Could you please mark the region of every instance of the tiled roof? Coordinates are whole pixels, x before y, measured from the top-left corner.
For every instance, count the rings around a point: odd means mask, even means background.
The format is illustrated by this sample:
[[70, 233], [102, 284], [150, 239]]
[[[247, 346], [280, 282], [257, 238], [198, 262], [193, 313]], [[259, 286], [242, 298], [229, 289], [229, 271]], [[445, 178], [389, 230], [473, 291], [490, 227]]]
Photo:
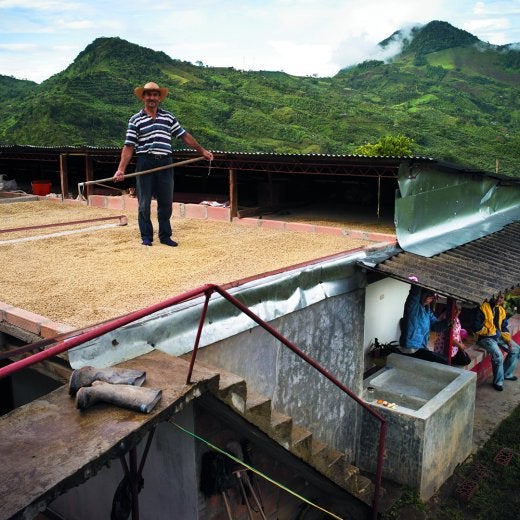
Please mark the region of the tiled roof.
[[429, 258], [400, 250], [386, 259], [378, 259], [374, 262], [362, 261], [365, 266], [385, 275], [410, 283], [410, 276], [417, 277], [417, 285], [431, 289], [442, 295], [472, 303], [479, 304], [501, 291], [507, 291], [520, 286], [520, 221], [508, 225], [499, 231], [460, 246], [451, 249]]

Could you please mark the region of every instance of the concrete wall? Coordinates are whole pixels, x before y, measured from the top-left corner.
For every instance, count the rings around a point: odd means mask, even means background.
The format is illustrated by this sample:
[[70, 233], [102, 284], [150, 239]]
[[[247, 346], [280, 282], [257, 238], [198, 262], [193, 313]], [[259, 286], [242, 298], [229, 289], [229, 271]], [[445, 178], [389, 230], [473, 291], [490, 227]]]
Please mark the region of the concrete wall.
[[[158, 424], [143, 471], [144, 486], [139, 495], [139, 514], [141, 519], [190, 519], [221, 520], [228, 517], [222, 495], [216, 490], [220, 486], [225, 489], [234, 520], [246, 520], [250, 518], [240, 490], [239, 481], [231, 474], [238, 467], [227, 458], [224, 467], [204, 466], [202, 460], [205, 453], [216, 453], [204, 440], [228, 452], [232, 452], [230, 443], [238, 444], [244, 449], [245, 459], [257, 470], [318, 505], [338, 514], [348, 511], [353, 520], [367, 519], [366, 506], [309, 470], [307, 466], [249, 428], [247, 424], [231, 412], [221, 412], [225, 406], [206, 396], [189, 404], [184, 410], [175, 416], [175, 423], [197, 435], [197, 439], [168, 422]], [[79, 486], [70, 490], [49, 505], [49, 510], [68, 520], [110, 519], [113, 497], [123, 477], [123, 470], [119, 460], [113, 460], [111, 464]], [[267, 516], [271, 518], [295, 518], [308, 507], [304, 502], [271, 482], [249, 473]], [[200, 484], [203, 478], [213, 486], [214, 492], [211, 496], [204, 496]], [[139, 465], [147, 437], [138, 445], [138, 461]]]
[[[194, 519], [198, 517], [198, 484], [195, 460], [195, 440], [185, 434], [169, 423], [159, 423], [143, 471], [144, 487], [139, 496], [140, 518], [147, 519], [177, 518]], [[112, 464], [79, 486], [70, 490], [49, 505], [50, 510], [59, 514], [68, 520], [87, 520], [109, 518], [116, 489], [124, 474], [120, 461], [115, 459]], [[190, 405], [175, 417], [176, 422], [190, 431], [194, 431], [194, 420], [193, 407]], [[138, 464], [141, 457], [147, 438], [138, 445]]]
[[[200, 350], [197, 358], [242, 376], [247, 380], [248, 387], [271, 398], [275, 409], [293, 417], [294, 421], [312, 432], [318, 438], [345, 452], [354, 459], [360, 407], [327, 379], [277, 340], [257, 326], [248, 331], [226, 339]], [[363, 339], [364, 289], [357, 290], [325, 300], [270, 322], [272, 326], [356, 394], [362, 391], [363, 359], [362, 343]]]

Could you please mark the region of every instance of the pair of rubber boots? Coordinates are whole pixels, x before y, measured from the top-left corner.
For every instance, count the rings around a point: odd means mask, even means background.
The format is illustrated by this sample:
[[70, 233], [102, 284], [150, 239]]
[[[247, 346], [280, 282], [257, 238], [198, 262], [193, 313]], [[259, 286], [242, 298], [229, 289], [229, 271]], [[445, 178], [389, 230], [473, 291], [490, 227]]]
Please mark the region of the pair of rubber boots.
[[137, 370], [116, 368], [96, 368], [89, 365], [72, 371], [69, 383], [69, 394], [76, 397], [76, 405], [78, 409], [83, 410], [99, 402], [104, 402], [143, 413], [149, 413], [161, 398], [162, 394], [161, 390], [140, 387], [146, 378], [146, 372]]

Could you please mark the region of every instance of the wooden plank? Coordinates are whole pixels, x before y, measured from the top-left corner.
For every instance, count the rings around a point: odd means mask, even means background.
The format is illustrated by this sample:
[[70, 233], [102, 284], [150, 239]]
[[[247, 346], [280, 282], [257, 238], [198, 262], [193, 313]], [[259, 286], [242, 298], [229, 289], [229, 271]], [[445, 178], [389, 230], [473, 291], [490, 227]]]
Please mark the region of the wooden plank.
[[[74, 399], [69, 396], [67, 385], [0, 418], [0, 461], [0, 495], [2, 499], [0, 519], [31, 518], [59, 495], [87, 480], [88, 475], [94, 475], [110, 460], [116, 458], [138, 444], [143, 437], [160, 422], [165, 421], [183, 408], [186, 403], [208, 390], [217, 391], [219, 376], [217, 372], [195, 365], [191, 385], [185, 384], [189, 366], [188, 361], [156, 351], [123, 363], [117, 367], [146, 370], [146, 380], [143, 386], [162, 390], [162, 398], [150, 414], [139, 413], [107, 404], [101, 403], [81, 412], [76, 408]], [[124, 452], [121, 447], [124, 440]]]
[[[91, 156], [87, 154], [85, 157], [85, 159], [86, 181], [92, 181], [94, 177], [93, 176], [93, 164]], [[87, 200], [92, 194], [92, 187], [88, 184], [86, 191], [86, 196]]]
[[230, 205], [229, 203], [230, 211], [230, 220], [238, 216], [238, 190], [236, 170], [230, 169], [229, 172], [229, 197]]
[[60, 171], [61, 191], [62, 197], [65, 198], [67, 197], [69, 189], [68, 186], [68, 169], [67, 154], [60, 154]]

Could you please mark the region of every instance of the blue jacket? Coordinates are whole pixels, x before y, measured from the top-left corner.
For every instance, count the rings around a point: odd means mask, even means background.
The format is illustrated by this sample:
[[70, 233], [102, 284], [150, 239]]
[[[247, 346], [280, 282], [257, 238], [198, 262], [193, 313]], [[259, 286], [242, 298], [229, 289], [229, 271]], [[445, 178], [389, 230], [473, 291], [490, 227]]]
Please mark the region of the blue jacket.
[[411, 285], [409, 294], [405, 303], [403, 317], [401, 321], [401, 332], [400, 343], [401, 347], [414, 349], [427, 348], [430, 332], [430, 330], [439, 331], [445, 330], [448, 326], [448, 320], [438, 320], [429, 306], [425, 307], [421, 302], [421, 297], [422, 291], [419, 286]]

